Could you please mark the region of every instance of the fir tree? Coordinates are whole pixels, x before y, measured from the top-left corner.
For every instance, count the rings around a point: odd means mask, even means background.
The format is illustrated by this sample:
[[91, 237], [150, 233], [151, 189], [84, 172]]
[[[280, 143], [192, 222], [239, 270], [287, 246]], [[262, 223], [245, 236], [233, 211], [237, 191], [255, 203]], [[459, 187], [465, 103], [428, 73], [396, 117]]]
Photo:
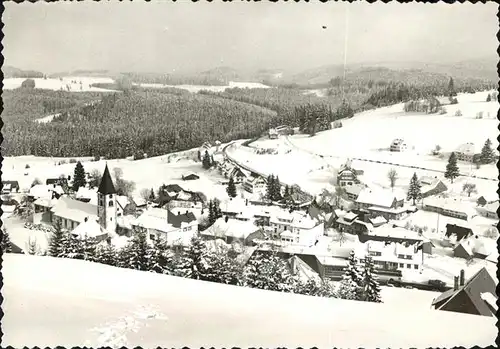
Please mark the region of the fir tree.
[[151, 270], [157, 273], [168, 274], [172, 274], [173, 270], [174, 270], [173, 253], [168, 249], [166, 241], [162, 237], [158, 237], [160, 238], [155, 239], [153, 243], [152, 255]]
[[270, 252], [272, 253], [262, 253], [254, 255], [245, 266], [243, 273], [243, 278], [242, 282], [244, 286], [268, 290], [290, 292], [297, 289], [295, 279], [290, 271], [286, 261], [278, 257], [276, 253]]
[[213, 208], [214, 212], [215, 220], [222, 217], [222, 212], [220, 207], [220, 203], [218, 199], [214, 199], [213, 204]]
[[380, 287], [378, 282], [374, 273], [373, 261], [371, 257], [367, 256], [365, 260], [365, 264], [363, 274], [363, 300], [371, 302], [376, 302], [381, 303], [380, 292]]
[[486, 100], [486, 102], [491, 102], [492, 99], [490, 94], [488, 94]]
[[210, 200], [209, 203], [209, 208], [208, 206], [209, 212], [208, 217], [208, 221], [210, 225], [214, 224], [217, 219], [216, 216], [216, 210], [215, 205], [213, 200]]
[[281, 186], [278, 175], [274, 180], [273, 183], [273, 192], [272, 190], [273, 196], [272, 201], [279, 201], [282, 199], [281, 190]]
[[415, 201], [420, 199], [422, 198], [421, 189], [421, 185], [415, 172], [411, 179], [407, 195], [407, 200], [413, 199], [413, 205], [415, 205]]
[[83, 241], [69, 232], [65, 232], [63, 236], [63, 241], [62, 246], [63, 252], [61, 257], [65, 258], [80, 259], [84, 259], [84, 248], [82, 242]]
[[459, 176], [459, 169], [457, 164], [457, 160], [456, 156], [454, 152], [452, 152], [448, 160], [448, 164], [446, 166], [446, 170], [444, 175], [445, 177], [446, 178], [451, 180], [451, 183], [453, 183], [453, 180]]
[[343, 278], [340, 283], [337, 290], [337, 294], [338, 298], [348, 300], [358, 300], [358, 287], [355, 282], [351, 279], [347, 278]]
[[274, 175], [269, 175], [267, 180], [266, 187], [266, 198], [270, 201], [272, 201], [274, 197], [273, 193], [274, 189]]
[[98, 242], [97, 242], [96, 238], [87, 236], [81, 239], [81, 240], [83, 259], [88, 261], [95, 262], [97, 261], [97, 246]]
[[106, 243], [102, 243], [97, 246], [96, 251], [96, 262], [108, 265], [115, 266], [118, 264], [117, 261], [117, 253], [115, 249], [112, 244]]
[[54, 223], [54, 230], [50, 238], [49, 243], [49, 248], [48, 250], [49, 256], [56, 257], [63, 257], [64, 253], [64, 240], [65, 238], [60, 219], [56, 219]]
[[354, 251], [351, 251], [350, 255], [348, 259], [348, 264], [345, 270], [343, 277], [343, 281], [342, 286], [346, 287], [346, 289], [339, 289], [339, 297], [343, 297], [344, 294], [350, 294], [354, 291], [355, 299], [360, 300], [362, 296], [362, 288], [363, 286], [362, 281], [362, 276], [358, 268], [357, 263], [355, 257]]
[[237, 195], [236, 188], [233, 177], [230, 177], [228, 185], [226, 189], [227, 192], [229, 197], [232, 198], [236, 197]]
[[126, 251], [128, 255], [128, 268], [137, 270], [146, 271], [151, 270], [151, 258], [152, 250], [147, 240], [146, 232], [142, 229], [135, 229], [133, 232], [133, 237]]
[[448, 85], [448, 89], [449, 97], [453, 97], [457, 95], [455, 91], [454, 85], [454, 81], [453, 78], [450, 77], [449, 83]]
[[202, 160], [202, 165], [204, 169], [210, 169], [210, 168], [212, 165], [211, 158], [208, 152], [208, 150], [206, 150]]
[[149, 195], [149, 201], [154, 202], [156, 198], [153, 188], [152, 187]]
[[207, 250], [204, 242], [199, 236], [194, 236], [191, 240], [190, 246], [182, 253], [179, 262], [176, 266], [175, 274], [178, 276], [199, 280], [211, 281], [209, 277], [210, 266], [208, 262]]
[[2, 229], [2, 235], [1, 244], [1, 248], [3, 253], [11, 253], [12, 251], [12, 246], [8, 232], [4, 229]]
[[485, 164], [489, 164], [493, 162], [495, 157], [491, 146], [492, 144], [490, 139], [488, 138], [482, 148], [480, 156], [481, 163]]
[[209, 253], [207, 258], [209, 266], [207, 275], [207, 279], [210, 281], [226, 284], [234, 285], [238, 285], [241, 277], [241, 270], [240, 266], [237, 261], [229, 256], [229, 251], [219, 251], [215, 252]]
[[72, 189], [76, 192], [81, 187], [85, 187], [86, 183], [86, 176], [84, 168], [80, 161], [78, 161], [75, 167], [74, 171]]

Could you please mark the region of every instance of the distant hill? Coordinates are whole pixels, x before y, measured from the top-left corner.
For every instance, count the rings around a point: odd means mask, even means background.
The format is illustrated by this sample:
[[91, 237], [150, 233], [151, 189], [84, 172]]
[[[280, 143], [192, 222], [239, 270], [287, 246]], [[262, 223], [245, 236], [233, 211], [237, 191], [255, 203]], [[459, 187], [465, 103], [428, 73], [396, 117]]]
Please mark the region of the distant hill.
[[76, 70], [67, 72], [61, 72], [50, 74], [50, 76], [48, 77], [55, 78], [71, 76], [75, 76], [96, 77], [112, 77], [116, 75], [116, 73], [114, 73], [108, 70], [95, 70], [80, 69]]
[[4, 73], [4, 78], [42, 78], [45, 76], [42, 72], [30, 70], [24, 70], [11, 66], [3, 66], [2, 69], [3, 75]]

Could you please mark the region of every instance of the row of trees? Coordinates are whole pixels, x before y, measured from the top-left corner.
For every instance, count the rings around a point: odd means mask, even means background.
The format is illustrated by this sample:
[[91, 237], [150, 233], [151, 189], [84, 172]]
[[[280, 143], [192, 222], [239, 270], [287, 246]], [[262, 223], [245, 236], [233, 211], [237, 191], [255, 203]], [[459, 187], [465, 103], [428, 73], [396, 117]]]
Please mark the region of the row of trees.
[[364, 268], [360, 270], [355, 259], [354, 252], [351, 252], [348, 260], [348, 264], [338, 291], [338, 297], [343, 299], [358, 300], [381, 303], [380, 287], [376, 276], [374, 272], [374, 264], [371, 257], [367, 256], [364, 261]]

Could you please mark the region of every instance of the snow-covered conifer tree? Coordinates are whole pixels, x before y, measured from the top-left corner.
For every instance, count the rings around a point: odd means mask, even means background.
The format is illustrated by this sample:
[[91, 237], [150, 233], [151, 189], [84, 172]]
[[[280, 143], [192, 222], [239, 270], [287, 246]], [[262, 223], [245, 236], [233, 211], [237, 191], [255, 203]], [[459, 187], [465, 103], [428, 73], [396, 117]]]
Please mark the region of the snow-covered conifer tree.
[[12, 252], [12, 247], [9, 235], [7, 231], [8, 230], [2, 229], [2, 233], [1, 248], [3, 253], [8, 253]]
[[51, 236], [49, 241], [49, 245], [48, 254], [53, 257], [63, 257], [63, 253], [64, 251], [63, 246], [65, 237], [64, 236], [64, 232], [63, 232], [61, 223], [59, 219], [55, 219], [57, 220], [54, 223], [54, 230]]
[[96, 251], [96, 261], [100, 263], [108, 265], [115, 266], [117, 265], [117, 254], [115, 249], [112, 244], [104, 243], [102, 243], [97, 246]]
[[170, 274], [172, 273], [174, 268], [173, 261], [173, 254], [168, 248], [166, 241], [162, 237], [158, 237], [153, 243], [152, 251], [151, 256], [152, 263], [151, 270], [157, 273], [161, 273]]
[[204, 241], [198, 236], [194, 236], [191, 240], [191, 244], [181, 255], [176, 266], [175, 275], [182, 277], [208, 281], [209, 273], [209, 268], [210, 266], [207, 260], [207, 250]]
[[381, 302], [380, 293], [380, 287], [376, 277], [373, 272], [374, 267], [373, 266], [373, 262], [372, 258], [367, 256], [365, 260], [365, 265], [363, 273], [363, 300], [371, 302]]

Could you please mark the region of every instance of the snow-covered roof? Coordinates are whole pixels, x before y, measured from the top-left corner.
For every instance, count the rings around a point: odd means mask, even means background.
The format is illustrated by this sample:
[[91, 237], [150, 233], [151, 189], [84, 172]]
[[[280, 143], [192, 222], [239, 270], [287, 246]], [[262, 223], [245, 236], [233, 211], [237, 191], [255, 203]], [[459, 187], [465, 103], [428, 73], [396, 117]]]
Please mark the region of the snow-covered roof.
[[474, 143], [470, 142], [459, 145], [455, 150], [455, 152], [460, 153], [466, 154], [467, 155], [471, 155], [471, 156], [479, 152], [480, 150]]
[[343, 267], [347, 266], [348, 262], [346, 258], [342, 258], [330, 256], [321, 256], [315, 255], [318, 260], [322, 265], [335, 266], [343, 266]]
[[466, 214], [470, 218], [476, 214], [475, 210], [471, 207], [470, 203], [464, 202], [463, 201], [451, 198], [434, 197], [430, 197], [425, 199], [423, 204], [425, 209], [425, 206], [429, 206], [442, 209], [456, 212]]
[[495, 202], [494, 202], [487, 204], [484, 206], [484, 210], [490, 213], [496, 213], [499, 207], [500, 203], [497, 201]]
[[124, 215], [116, 217], [116, 221], [118, 226], [121, 227], [128, 229], [132, 229], [133, 226], [136, 221], [136, 218], [132, 215]]
[[72, 234], [76, 235], [81, 238], [88, 237], [98, 237], [103, 235], [107, 233], [103, 230], [103, 229], [97, 222], [95, 219], [90, 219], [85, 222], [80, 223], [74, 230], [73, 228]]
[[76, 194], [76, 198], [90, 199], [98, 197], [97, 196], [97, 188], [91, 188], [83, 187], [79, 187], [77, 192]]
[[40, 184], [33, 186], [29, 191], [29, 195], [34, 197], [35, 198], [48, 198], [48, 199], [52, 198], [52, 192], [54, 192], [58, 194], [64, 194], [64, 191], [61, 186], [46, 185], [42, 184]]
[[423, 237], [418, 234], [417, 232], [397, 226], [395, 227], [390, 224], [384, 224], [384, 225], [374, 228], [369, 232], [370, 235], [384, 237], [389, 237], [402, 239], [423, 240]]
[[357, 216], [358, 215], [352, 212], [349, 212], [344, 215], [343, 214], [343, 219], [349, 221], [354, 220]]
[[387, 220], [382, 216], [376, 216], [378, 217], [371, 218], [369, 219], [372, 224], [375, 225], [383, 224], [387, 223]]
[[498, 310], [497, 301], [498, 297], [490, 292], [483, 292], [485, 293], [481, 293], [481, 297], [495, 312]]
[[398, 192], [392, 192], [391, 190], [383, 189], [373, 189], [365, 188], [360, 192], [356, 201], [358, 203], [373, 205], [373, 206], [390, 207], [395, 199], [399, 201], [401, 198], [401, 194]]
[[163, 232], [167, 232], [179, 229], [185, 224], [189, 224], [196, 221], [196, 217], [190, 212], [186, 214], [182, 214], [176, 215], [167, 210], [159, 208], [148, 208], [137, 218], [133, 224], [140, 227], [157, 230]]
[[97, 219], [97, 206], [89, 203], [85, 203], [81, 201], [72, 199], [67, 197], [61, 197], [54, 206], [51, 210], [55, 216], [56, 216], [72, 220], [78, 222], [84, 222], [85, 218], [87, 218], [90, 220]]
[[117, 203], [121, 206], [122, 209], [126, 207], [129, 202], [129, 198], [126, 196], [121, 195], [117, 195], [116, 198]]
[[217, 219], [213, 225], [200, 234], [214, 236], [223, 238], [226, 237], [230, 237], [242, 239], [246, 239], [249, 235], [259, 229], [253, 222], [249, 221], [242, 221], [233, 219], [229, 219], [228, 222], [225, 222], [225, 218], [221, 217], [222, 218]]
[[242, 213], [247, 210], [249, 210], [249, 206], [246, 205], [246, 200], [242, 198], [238, 197], [227, 199], [220, 203], [220, 208], [222, 212], [234, 213], [238, 214]]
[[59, 200], [55, 198], [53, 199], [43, 198], [39, 198], [35, 200], [33, 204], [39, 206], [50, 208], [54, 206], [57, 202]]

